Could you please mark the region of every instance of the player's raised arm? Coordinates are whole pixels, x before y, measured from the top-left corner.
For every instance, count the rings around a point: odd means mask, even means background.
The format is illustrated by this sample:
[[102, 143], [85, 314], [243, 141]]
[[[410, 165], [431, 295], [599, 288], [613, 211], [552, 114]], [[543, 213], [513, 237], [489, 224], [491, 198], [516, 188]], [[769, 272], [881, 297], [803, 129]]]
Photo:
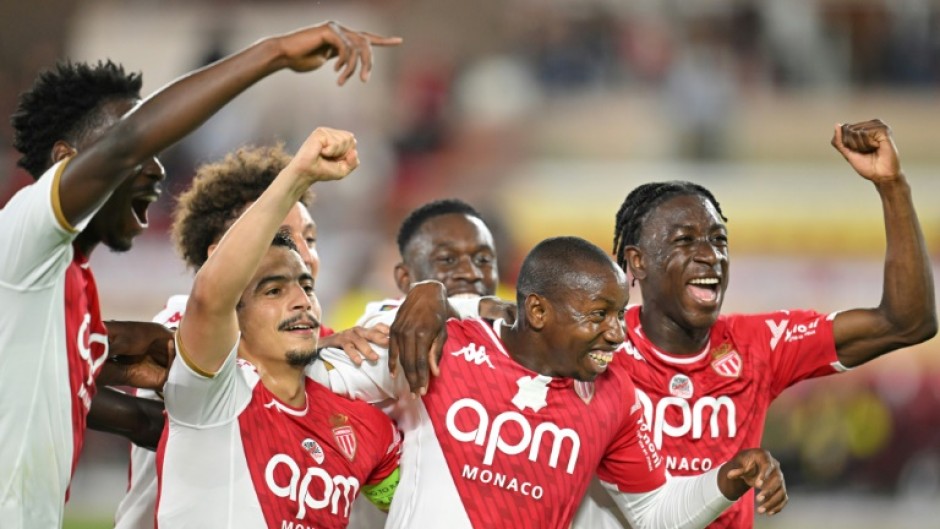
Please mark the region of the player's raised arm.
[[[348, 29], [333, 22], [328, 22], [289, 33], [263, 39], [248, 48], [178, 79], [151, 96], [112, 127], [98, 141], [75, 157], [64, 170], [59, 189], [61, 208], [66, 220], [73, 226], [96, 210], [125, 179], [135, 174], [134, 169], [193, 130], [237, 95], [265, 76], [285, 68], [300, 72], [315, 70], [332, 58], [336, 58], [336, 67], [341, 70], [338, 83], [342, 84], [359, 68], [361, 80], [367, 80], [372, 67], [371, 45], [390, 46], [399, 44], [401, 39], [384, 37]], [[71, 147], [59, 145], [55, 152], [56, 160], [75, 154]]]
[[859, 175], [873, 183], [882, 201], [886, 235], [886, 249], [882, 298], [877, 308], [849, 310], [838, 314], [833, 323], [833, 332], [838, 355], [842, 364], [848, 367], [860, 365], [890, 351], [922, 342], [934, 336], [937, 331], [937, 318], [932, 271], [919, 221], [913, 204], [910, 187], [901, 168], [897, 150], [889, 127], [879, 119], [860, 123], [836, 126], [831, 143]]
[[284, 218], [311, 184], [318, 181], [342, 179], [359, 165], [354, 137], [351, 133], [318, 127], [308, 138], [292, 161], [275, 179], [264, 193], [231, 227], [196, 275], [184, 317], [180, 324], [178, 336], [180, 348], [177, 352], [190, 368], [198, 372], [215, 373], [219, 368], [235, 343], [239, 330], [236, 309], [242, 293], [251, 281]]

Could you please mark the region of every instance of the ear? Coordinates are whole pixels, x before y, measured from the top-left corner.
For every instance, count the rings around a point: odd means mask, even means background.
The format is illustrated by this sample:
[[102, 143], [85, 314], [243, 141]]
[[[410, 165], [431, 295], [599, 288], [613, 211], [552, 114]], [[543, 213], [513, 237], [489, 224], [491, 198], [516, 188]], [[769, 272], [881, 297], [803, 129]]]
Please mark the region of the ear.
[[402, 261], [401, 263], [396, 264], [394, 270], [394, 278], [397, 286], [402, 293], [406, 294], [410, 291], [411, 283], [412, 283], [410, 270], [408, 268]]
[[62, 160], [77, 154], [77, 149], [72, 146], [67, 142], [63, 140], [57, 140], [53, 146], [51, 151], [52, 165]]
[[643, 251], [635, 246], [628, 246], [624, 248], [625, 260], [628, 266], [630, 275], [639, 280], [643, 280], [647, 276], [647, 272], [645, 269], [645, 263]]
[[216, 249], [218, 245], [218, 242], [211, 244], [207, 249], [207, 254], [206, 256], [207, 258], [213, 254]]
[[536, 294], [529, 294], [526, 298], [524, 303], [525, 317], [528, 326], [538, 331], [545, 327], [548, 317], [550, 311], [550, 307], [546, 298]]

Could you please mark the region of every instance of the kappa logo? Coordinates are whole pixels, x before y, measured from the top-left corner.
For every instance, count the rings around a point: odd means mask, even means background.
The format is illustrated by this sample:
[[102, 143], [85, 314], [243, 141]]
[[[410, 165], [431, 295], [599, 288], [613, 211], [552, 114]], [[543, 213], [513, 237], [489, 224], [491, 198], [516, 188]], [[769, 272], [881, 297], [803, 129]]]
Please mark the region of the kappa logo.
[[324, 452], [321, 446], [313, 439], [307, 437], [301, 444], [304, 449], [313, 457], [317, 464], [322, 464], [325, 458]]
[[357, 450], [357, 438], [352, 426], [348, 424], [349, 420], [348, 417], [342, 414], [335, 414], [329, 419], [333, 426], [332, 430], [335, 439], [341, 450], [349, 461], [353, 461]]
[[486, 364], [491, 369], [495, 369], [488, 356], [483, 346], [478, 346], [472, 342], [465, 347], [452, 353], [452, 356], [462, 356], [465, 360], [478, 366]]

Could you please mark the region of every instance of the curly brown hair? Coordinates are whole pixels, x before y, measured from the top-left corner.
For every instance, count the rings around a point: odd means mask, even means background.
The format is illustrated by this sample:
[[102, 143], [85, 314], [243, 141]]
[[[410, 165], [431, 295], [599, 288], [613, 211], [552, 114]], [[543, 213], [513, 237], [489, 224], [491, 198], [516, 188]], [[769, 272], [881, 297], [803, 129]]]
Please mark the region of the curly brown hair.
[[[190, 188], [179, 196], [173, 215], [172, 238], [178, 253], [188, 265], [196, 271], [206, 262], [209, 247], [218, 241], [249, 204], [257, 200], [274, 179], [287, 165], [292, 156], [284, 150], [283, 143], [272, 146], [258, 147], [243, 147], [216, 162], [204, 164], [198, 168]], [[314, 193], [309, 189], [299, 201], [309, 207]]]

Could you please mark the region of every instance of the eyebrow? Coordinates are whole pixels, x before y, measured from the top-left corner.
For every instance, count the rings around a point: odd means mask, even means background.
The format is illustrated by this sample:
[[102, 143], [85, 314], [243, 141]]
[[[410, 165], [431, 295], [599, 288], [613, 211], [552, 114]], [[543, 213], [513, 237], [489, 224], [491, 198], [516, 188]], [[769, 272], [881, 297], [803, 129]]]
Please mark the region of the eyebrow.
[[285, 275], [270, 275], [262, 278], [258, 281], [257, 285], [254, 290], [255, 293], [261, 290], [266, 286], [271, 283], [284, 283], [290, 281], [289, 277]]
[[[257, 292], [261, 290], [270, 283], [287, 283], [295, 280], [287, 275], [282, 274], [278, 275], [274, 275], [266, 276], [260, 279], [255, 287], [254, 292]], [[305, 272], [296, 277], [296, 281], [309, 281], [315, 285], [315, 280], [310, 272]]]

